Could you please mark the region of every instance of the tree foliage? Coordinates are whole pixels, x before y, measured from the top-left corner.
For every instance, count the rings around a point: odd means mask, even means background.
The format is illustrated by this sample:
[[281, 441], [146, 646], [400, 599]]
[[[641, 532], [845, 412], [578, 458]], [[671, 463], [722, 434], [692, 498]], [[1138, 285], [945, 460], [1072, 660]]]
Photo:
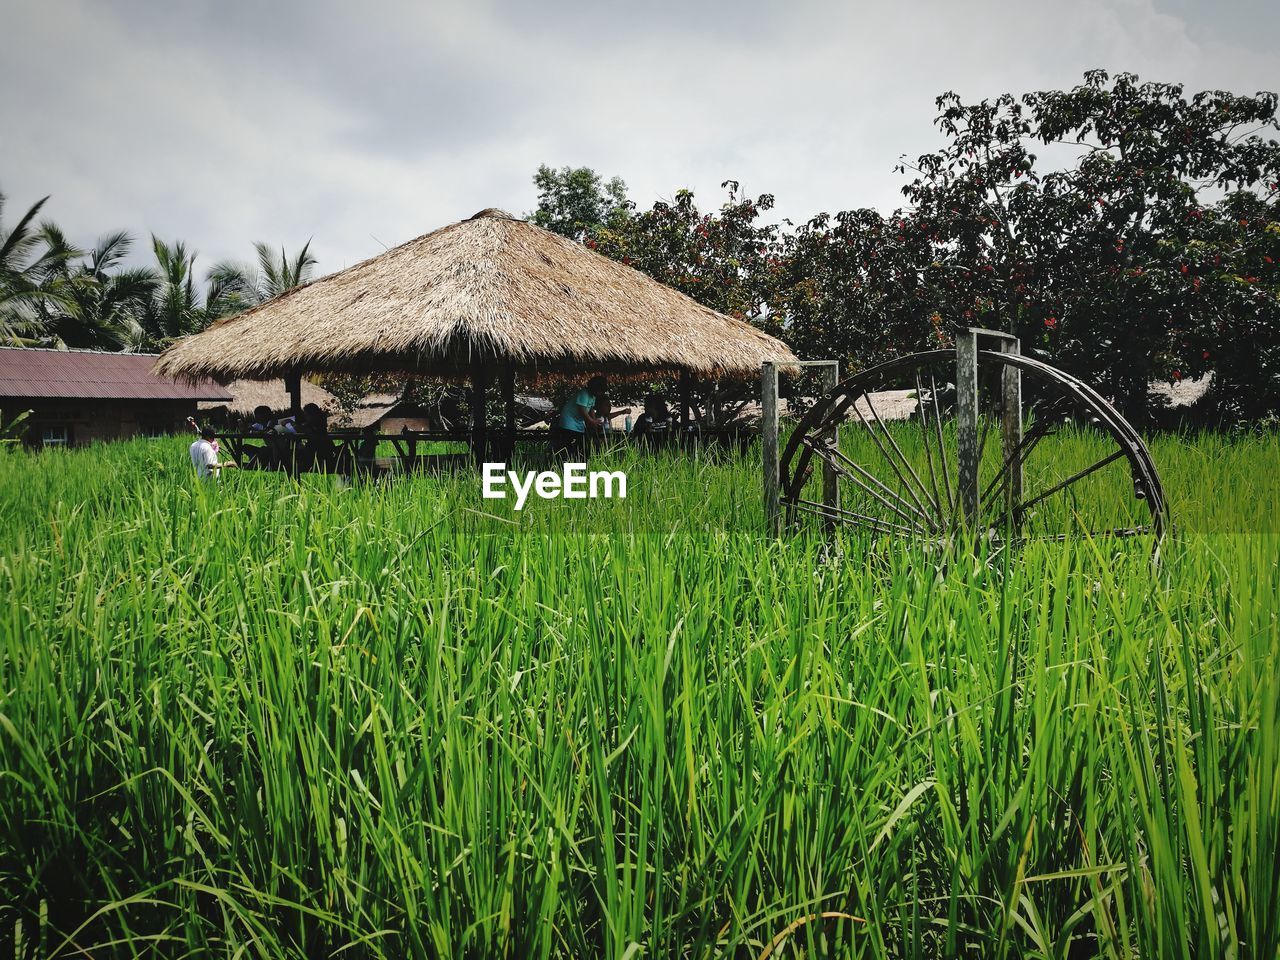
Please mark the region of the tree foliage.
[[57, 272], [57, 285], [62, 295], [41, 304], [41, 335], [45, 339], [65, 347], [117, 350], [139, 345], [145, 338], [141, 320], [156, 291], [156, 277], [151, 269], [121, 266], [133, 243], [128, 234], [122, 232], [104, 236], [97, 241], [92, 249], [62, 261]]
[[294, 257], [290, 258], [283, 246], [277, 253], [269, 245], [259, 242], [254, 244], [257, 262], [256, 266], [228, 260], [220, 261], [210, 270], [207, 308], [213, 316], [237, 313], [267, 301], [309, 281], [317, 261], [310, 251], [309, 240]]
[[152, 265], [130, 266], [127, 262], [134, 241], [125, 231], [104, 235], [88, 251], [75, 247], [55, 223], [36, 220], [48, 198], [38, 201], [10, 228], [3, 221], [4, 196], [0, 194], [0, 341], [18, 345], [141, 351], [160, 349], [179, 337], [196, 332], [218, 317], [240, 312], [310, 280], [316, 261], [307, 242], [292, 258], [283, 247], [277, 250], [256, 242], [257, 266], [224, 260], [214, 265], [201, 280], [196, 267], [197, 254], [183, 242], [151, 237]]
[[[783, 339], [802, 356], [839, 359], [850, 371], [907, 352], [950, 343], [958, 329], [979, 324], [1018, 333], [1027, 349], [1101, 387], [1137, 421], [1150, 415], [1149, 383], [1212, 374], [1217, 413], [1227, 418], [1256, 417], [1280, 409], [1280, 152], [1275, 93], [1242, 96], [1218, 90], [1187, 96], [1179, 85], [1141, 82], [1135, 75], [1091, 71], [1076, 88], [965, 103], [953, 92], [937, 98], [942, 147], [898, 168], [912, 179], [902, 188], [908, 205], [888, 216], [867, 208], [819, 214], [801, 225], [768, 223], [773, 197], [742, 198], [734, 181], [719, 212], [702, 213], [686, 189], [646, 210], [577, 232], [588, 245], [722, 311], [754, 322]], [[582, 182], [600, 181], [587, 169]]]
[[615, 226], [625, 219], [629, 211], [625, 182], [616, 176], [607, 181], [589, 167], [554, 169], [544, 164], [540, 165], [533, 179], [538, 192], [537, 208], [527, 218], [538, 226], [578, 241], [606, 226]]
[[940, 294], [928, 270], [921, 267], [932, 258], [932, 240], [906, 213], [885, 217], [873, 210], [863, 209], [832, 214], [821, 214], [786, 235], [772, 301], [776, 310], [770, 332], [784, 339], [802, 356], [839, 359], [846, 370], [878, 363], [898, 355], [949, 343], [937, 306]]
[[[1187, 97], [1179, 85], [1140, 82], [1134, 75], [1092, 71], [1077, 88], [966, 104], [949, 92], [938, 99], [938, 126], [948, 140], [942, 148], [902, 167], [916, 176], [903, 190], [913, 207], [904, 230], [927, 236], [933, 255], [919, 267], [940, 295], [937, 308], [950, 326], [978, 323], [1013, 331], [1051, 361], [1104, 387], [1136, 419], [1147, 415], [1149, 380], [1214, 372], [1218, 387], [1255, 412], [1275, 403], [1280, 367], [1271, 360], [1280, 331], [1274, 249], [1280, 146], [1267, 132], [1277, 130], [1275, 94], [1240, 96], [1218, 90]], [[1056, 165], [1042, 164], [1033, 149], [1048, 150]]]
[[68, 259], [78, 254], [52, 225], [38, 223], [36, 218], [49, 198], [45, 197], [33, 204], [12, 227], [6, 227], [3, 218], [5, 197], [0, 193], [0, 337], [15, 343], [28, 342], [41, 331], [42, 310], [63, 296], [53, 283]]
[[641, 271], [713, 309], [744, 319], [759, 321], [767, 314], [773, 267], [778, 263], [778, 227], [761, 220], [774, 205], [774, 198], [766, 193], [754, 199], [742, 195], [739, 183], [726, 180], [728, 197], [716, 213], [700, 211], [691, 190], [678, 190], [672, 202], [658, 201], [648, 210], [637, 213], [631, 205], [629, 215], [594, 230], [585, 242], [590, 248]]

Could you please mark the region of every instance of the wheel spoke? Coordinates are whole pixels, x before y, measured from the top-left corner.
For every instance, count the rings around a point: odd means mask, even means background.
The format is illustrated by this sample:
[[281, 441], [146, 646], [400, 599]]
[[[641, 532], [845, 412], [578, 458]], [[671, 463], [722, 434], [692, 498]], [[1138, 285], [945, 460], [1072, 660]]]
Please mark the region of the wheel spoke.
[[1025, 463], [1031, 452], [1041, 439], [1052, 434], [1052, 421], [1047, 420], [1038, 422], [1024, 437], [1004, 461], [998, 474], [991, 480], [981, 496], [981, 503], [989, 502], [992, 495], [1003, 491], [1013, 470], [1020, 468]]
[[921, 431], [933, 494], [933, 500], [941, 515], [941, 493], [939, 487], [933, 458], [927, 419], [927, 414], [923, 398], [923, 390], [919, 374], [915, 374], [917, 407], [921, 420]]
[[794, 503], [795, 508], [821, 517], [825, 520], [847, 522], [870, 527], [874, 530], [895, 531], [914, 536], [927, 536], [929, 532], [917, 526], [907, 527], [893, 523], [882, 518], [874, 517], [804, 499], [797, 499]]
[[956, 501], [953, 493], [947, 461], [945, 444], [942, 429], [941, 418], [937, 402], [937, 388], [935, 378], [931, 371], [930, 375], [931, 391], [931, 401], [934, 412], [935, 429], [938, 442], [942, 473], [950, 512], [953, 516], [956, 511]]
[[1100, 469], [1121, 458], [1126, 456], [1125, 451], [1117, 448], [1114, 452], [1041, 493], [1031, 499], [1022, 501], [1013, 508], [1014, 513], [1019, 516], [1036, 504]]
[[[838, 474], [849, 479], [904, 520], [914, 525], [918, 519], [933, 527], [931, 519], [925, 514], [906, 501], [836, 447], [830, 446], [820, 451], [819, 445], [806, 438], [805, 442], [819, 458], [829, 463]], [[877, 492], [867, 481], [881, 489]], [[888, 501], [885, 496], [893, 498], [896, 503]], [[836, 458], [843, 462], [837, 464]], [[827, 454], [832, 458], [828, 461]], [[904, 509], [912, 513], [905, 513]]]
[[877, 412], [869, 394], [867, 395], [868, 408], [886, 440], [891, 446], [901, 463], [915, 483], [919, 491], [927, 501], [931, 504], [938, 519], [942, 519], [940, 506], [935, 499], [931, 498], [919, 476], [885, 425]]
[[1054, 434], [1054, 429], [1063, 410], [1062, 398], [1058, 398], [1047, 404], [1042, 416], [1038, 416], [1034, 425], [1004, 461], [998, 473], [990, 482], [981, 495], [980, 503], [991, 503], [1007, 491], [1009, 481], [1016, 470], [1022, 470], [1036, 444], [1046, 437]]
[[[853, 409], [865, 427], [883, 457], [889, 464], [903, 489], [919, 509], [921, 513], [927, 515], [927, 511], [914, 490], [906, 480], [898, 465], [897, 461], [881, 441], [875, 429], [855, 403]], [[868, 407], [875, 417], [874, 407], [869, 394], [864, 394], [868, 402]], [[880, 422], [877, 416], [875, 421]], [[933, 520], [930, 525], [934, 525]]]

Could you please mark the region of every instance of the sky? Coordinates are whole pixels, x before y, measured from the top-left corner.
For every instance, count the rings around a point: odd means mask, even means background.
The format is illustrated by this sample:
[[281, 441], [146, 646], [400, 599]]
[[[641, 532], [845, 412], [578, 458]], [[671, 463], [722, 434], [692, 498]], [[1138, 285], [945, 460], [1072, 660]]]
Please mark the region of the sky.
[[941, 144], [933, 125], [936, 95], [953, 89], [967, 100], [1073, 86], [1088, 68], [1135, 72], [1142, 78], [1247, 93], [1280, 88], [1280, 30], [1267, 1], [1119, 0], [876, 3], [649, 0], [408, 2], [404, 0], [4, 0], [0, 9], [0, 191], [7, 196], [6, 224], [47, 193], [46, 213], [81, 244], [113, 229], [183, 240], [199, 251], [198, 269], [224, 258], [248, 259], [257, 240], [294, 250], [309, 239], [325, 274], [489, 206], [524, 214], [537, 204], [531, 177], [539, 164], [586, 166], [623, 178], [641, 207], [690, 187], [703, 207], [719, 205], [723, 180], [736, 178], [747, 192], [775, 194], [777, 216], [801, 221], [822, 210], [898, 207], [903, 179], [892, 167]]

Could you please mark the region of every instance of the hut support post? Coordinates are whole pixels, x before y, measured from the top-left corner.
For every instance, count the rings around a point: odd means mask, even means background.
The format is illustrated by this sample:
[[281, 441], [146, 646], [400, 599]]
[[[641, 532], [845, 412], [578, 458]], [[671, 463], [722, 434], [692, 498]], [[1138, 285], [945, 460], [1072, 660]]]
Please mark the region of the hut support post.
[[472, 364], [472, 390], [471, 395], [472, 417], [472, 447], [473, 457], [477, 467], [482, 466], [487, 457], [487, 417], [486, 398], [489, 381], [489, 370], [483, 363], [477, 362]]
[[285, 375], [284, 380], [285, 387], [290, 397], [290, 415], [296, 417], [300, 415], [302, 410], [301, 395], [301, 371], [293, 371]]
[[691, 418], [690, 414], [692, 377], [688, 369], [681, 369], [679, 379], [679, 425], [682, 443], [687, 439]]
[[503, 368], [501, 387], [504, 410], [504, 443], [503, 458], [505, 462], [510, 462], [514, 454], [516, 433], [515, 393], [515, 372], [513, 363], [506, 363]]
[[761, 431], [763, 454], [763, 477], [764, 509], [767, 534], [776, 537], [780, 531], [780, 523], [778, 425], [778, 368], [773, 362], [764, 362], [761, 371]]

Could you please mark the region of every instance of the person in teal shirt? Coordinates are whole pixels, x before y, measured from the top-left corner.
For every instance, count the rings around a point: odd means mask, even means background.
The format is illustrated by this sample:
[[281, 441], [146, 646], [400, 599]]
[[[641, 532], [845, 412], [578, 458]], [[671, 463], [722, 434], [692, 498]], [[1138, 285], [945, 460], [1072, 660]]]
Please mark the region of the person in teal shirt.
[[565, 459], [582, 456], [585, 446], [585, 437], [588, 430], [599, 431], [603, 425], [595, 410], [597, 399], [607, 388], [607, 379], [601, 375], [590, 378], [586, 385], [566, 401], [552, 425], [552, 445], [554, 455]]

